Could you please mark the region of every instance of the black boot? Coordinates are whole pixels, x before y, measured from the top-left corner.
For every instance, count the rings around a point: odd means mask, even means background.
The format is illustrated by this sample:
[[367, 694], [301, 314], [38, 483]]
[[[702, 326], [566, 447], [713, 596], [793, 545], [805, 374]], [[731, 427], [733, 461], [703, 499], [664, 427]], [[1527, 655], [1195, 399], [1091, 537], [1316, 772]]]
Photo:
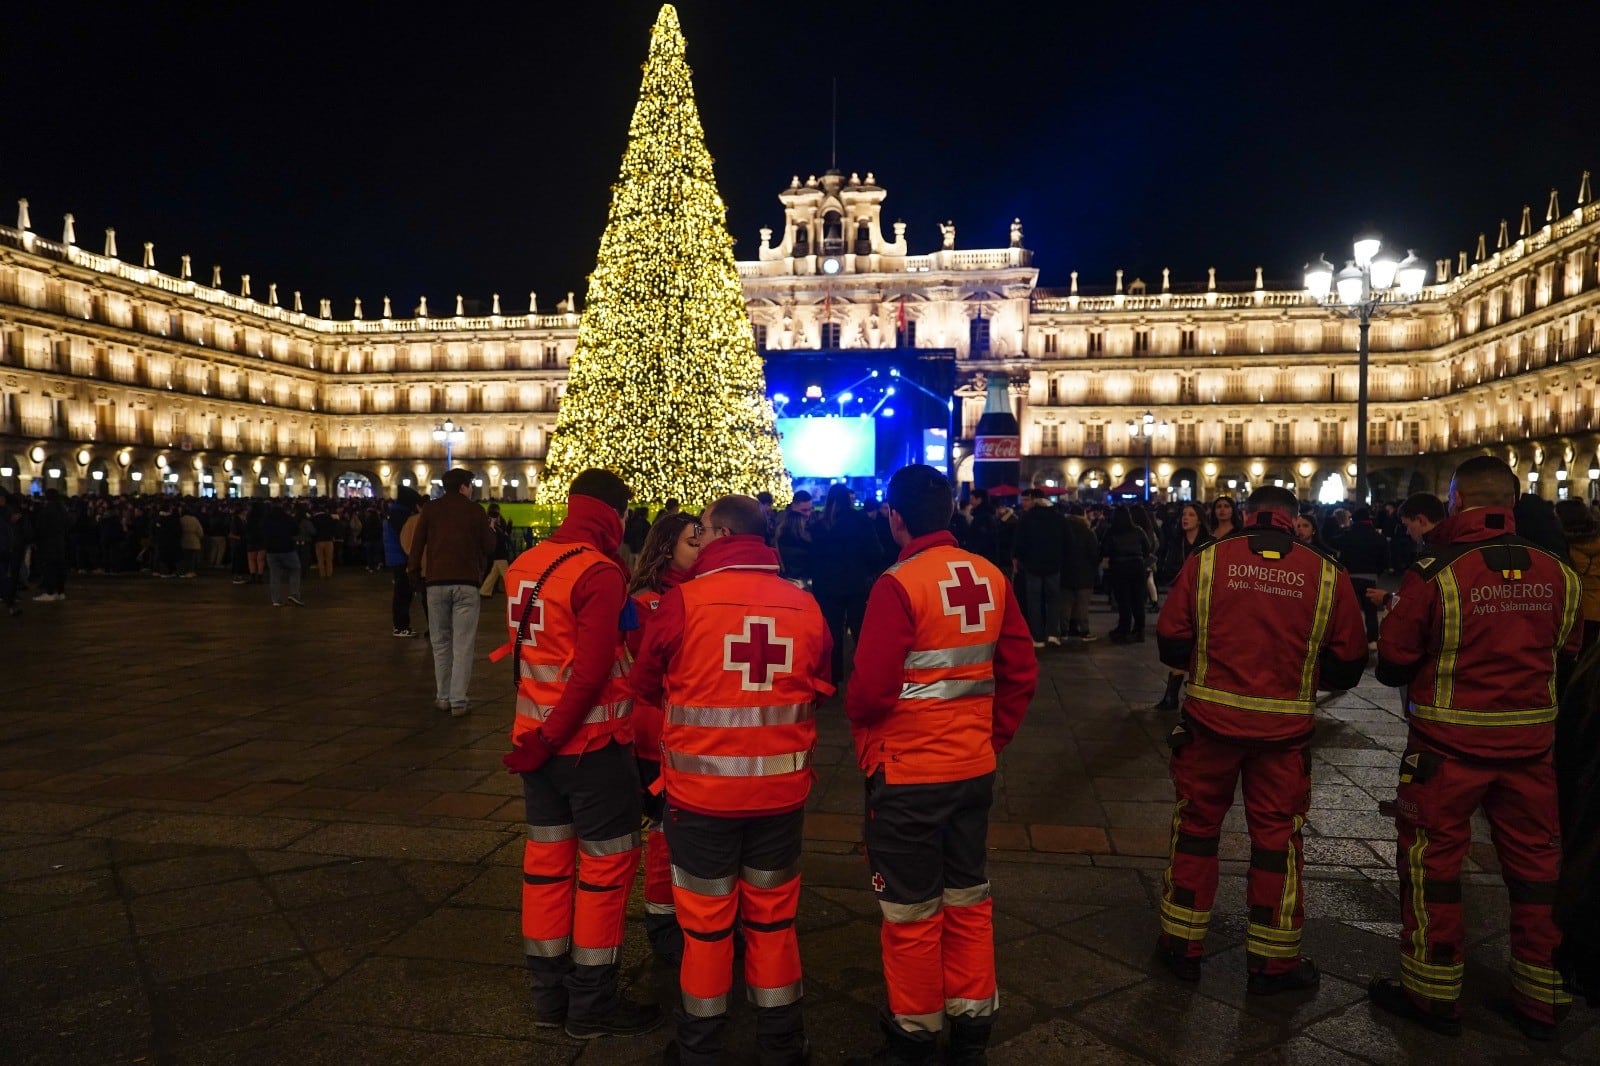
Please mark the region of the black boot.
[[885, 1044], [869, 1057], [849, 1060], [848, 1066], [934, 1066], [937, 1054], [937, 1034], [920, 1032], [912, 1033], [906, 1031], [891, 1017], [880, 1017], [880, 1029], [884, 1036]]
[[993, 1016], [982, 1019], [953, 1019], [945, 1060], [946, 1066], [987, 1066], [986, 1050], [992, 1032]]
[[1302, 957], [1294, 969], [1278, 974], [1268, 974], [1264, 972], [1250, 973], [1247, 979], [1247, 991], [1252, 995], [1260, 996], [1273, 995], [1285, 992], [1302, 992], [1316, 989], [1320, 982], [1320, 973], [1314, 962]]
[[1427, 1011], [1418, 1006], [1406, 992], [1400, 982], [1391, 978], [1380, 976], [1374, 978], [1368, 985], [1368, 997], [1373, 1005], [1389, 1013], [1418, 1024], [1441, 1035], [1458, 1036], [1462, 1026], [1458, 1018], [1443, 1012]]
[[1180, 698], [1185, 675], [1169, 673], [1164, 694], [1158, 703], [1154, 705], [1154, 709], [1164, 711], [1177, 711], [1180, 706]]

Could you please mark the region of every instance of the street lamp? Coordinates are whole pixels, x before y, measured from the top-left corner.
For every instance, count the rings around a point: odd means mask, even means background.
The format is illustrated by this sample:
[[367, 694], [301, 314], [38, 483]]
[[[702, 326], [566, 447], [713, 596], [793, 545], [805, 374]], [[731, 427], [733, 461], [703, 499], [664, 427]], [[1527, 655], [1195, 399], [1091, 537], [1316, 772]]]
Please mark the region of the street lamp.
[[1333, 266], [1323, 258], [1305, 268], [1305, 286], [1314, 300], [1358, 321], [1359, 333], [1356, 464], [1355, 486], [1358, 502], [1368, 502], [1368, 403], [1369, 333], [1371, 320], [1419, 298], [1426, 281], [1426, 267], [1411, 250], [1402, 262], [1382, 250], [1381, 238], [1374, 234], [1359, 236], [1353, 243], [1354, 258], [1335, 275]]
[[1151, 462], [1152, 442], [1159, 429], [1164, 429], [1166, 424], [1162, 422], [1159, 427], [1154, 415], [1147, 411], [1136, 421], [1128, 421], [1127, 428], [1130, 439], [1142, 437], [1144, 442], [1144, 475], [1142, 483], [1144, 500], [1148, 503], [1151, 497]]
[[466, 431], [456, 426], [452, 420], [447, 419], [432, 431], [432, 436], [436, 443], [441, 443], [445, 444], [446, 464], [447, 469], [453, 468], [453, 447], [457, 444], [464, 442], [466, 438]]

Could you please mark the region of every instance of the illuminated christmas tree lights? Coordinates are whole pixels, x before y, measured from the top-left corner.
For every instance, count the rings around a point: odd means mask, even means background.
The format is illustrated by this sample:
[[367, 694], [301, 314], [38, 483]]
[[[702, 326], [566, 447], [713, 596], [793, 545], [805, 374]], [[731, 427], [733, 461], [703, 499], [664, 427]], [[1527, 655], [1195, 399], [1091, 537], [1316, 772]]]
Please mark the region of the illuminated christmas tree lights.
[[540, 500], [561, 500], [573, 477], [588, 466], [610, 469], [626, 479], [641, 502], [660, 503], [672, 497], [696, 508], [725, 493], [770, 491], [781, 500], [790, 495], [761, 360], [756, 350], [710, 156], [698, 116], [677, 13], [670, 4], [663, 6], [653, 29], [640, 92], [580, 326], [579, 335], [540, 490]]

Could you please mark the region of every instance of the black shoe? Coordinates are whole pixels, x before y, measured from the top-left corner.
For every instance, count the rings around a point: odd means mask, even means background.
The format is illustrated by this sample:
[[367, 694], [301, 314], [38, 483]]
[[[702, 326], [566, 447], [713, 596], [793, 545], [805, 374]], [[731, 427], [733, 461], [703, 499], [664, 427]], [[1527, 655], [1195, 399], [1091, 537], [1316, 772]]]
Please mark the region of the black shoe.
[[1397, 979], [1379, 976], [1373, 979], [1368, 985], [1368, 999], [1377, 1007], [1393, 1015], [1415, 1022], [1432, 1031], [1446, 1036], [1458, 1036], [1461, 1028], [1459, 1019], [1427, 1011], [1417, 1006]]
[[847, 1060], [847, 1066], [932, 1066], [937, 1060], [937, 1034], [925, 1033], [912, 1034], [905, 1031], [891, 1017], [880, 1017], [880, 1030], [884, 1037], [884, 1044], [869, 1057]]
[[1266, 996], [1289, 992], [1302, 992], [1316, 989], [1320, 983], [1320, 974], [1314, 961], [1302, 957], [1295, 969], [1277, 974], [1268, 974], [1264, 972], [1253, 972], [1247, 978], [1247, 990], [1250, 995]]
[[650, 1032], [659, 1026], [664, 1018], [658, 1005], [637, 1003], [619, 996], [613, 1006], [603, 1014], [593, 1018], [585, 1019], [567, 1018], [564, 1028], [567, 1035], [573, 1039], [585, 1040], [608, 1036], [635, 1036]]
[[1527, 1040], [1539, 1042], [1554, 1041], [1557, 1032], [1555, 1024], [1532, 1018], [1516, 1007], [1508, 997], [1491, 1000], [1488, 1005], [1495, 1012], [1513, 1023]]
[[1145, 639], [1143, 631], [1137, 631], [1129, 635], [1127, 639], [1127, 643], [1143, 643]]
[[1202, 958], [1188, 955], [1182, 946], [1174, 948], [1163, 942], [1158, 942], [1157, 952], [1163, 964], [1172, 975], [1185, 982], [1196, 983], [1201, 979], [1202, 969]]
[[547, 1028], [551, 1029], [564, 1027], [567, 1021], [566, 1010], [563, 1008], [558, 1011], [542, 1012], [535, 1008], [534, 1013], [534, 1025], [539, 1028]]
[[1118, 644], [1128, 643], [1130, 638], [1126, 633], [1114, 630], [1107, 635], [1111, 643]]
[[992, 1033], [993, 1017], [980, 1021], [964, 1018], [951, 1020], [949, 1040], [944, 1061], [947, 1066], [988, 1066], [986, 1050]]
[[1164, 711], [1177, 711], [1180, 706], [1180, 697], [1185, 677], [1181, 674], [1169, 674], [1164, 694], [1160, 700], [1154, 705], [1154, 709]]

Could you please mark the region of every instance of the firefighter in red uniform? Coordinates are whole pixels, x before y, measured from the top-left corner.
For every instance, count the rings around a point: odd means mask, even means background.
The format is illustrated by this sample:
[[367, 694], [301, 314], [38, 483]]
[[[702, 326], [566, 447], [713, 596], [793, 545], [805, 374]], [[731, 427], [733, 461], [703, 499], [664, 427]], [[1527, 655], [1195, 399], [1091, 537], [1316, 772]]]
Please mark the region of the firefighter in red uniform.
[[947, 477], [930, 466], [906, 466], [889, 483], [890, 528], [902, 553], [871, 590], [845, 701], [860, 766], [867, 775], [866, 848], [882, 913], [881, 946], [889, 1005], [882, 1019], [887, 1063], [931, 1064], [947, 1016], [951, 1024], [947, 1064], [982, 1064], [998, 1003], [990, 890], [985, 868], [987, 830], [997, 754], [1012, 740], [1036, 689], [1037, 662], [1028, 627], [1002, 572], [982, 557], [959, 549], [949, 529], [954, 502]]
[[1551, 754], [1557, 713], [1558, 674], [1580, 647], [1581, 581], [1562, 561], [1517, 535], [1512, 511], [1520, 488], [1516, 474], [1500, 459], [1483, 455], [1460, 465], [1450, 486], [1449, 517], [1431, 532], [1425, 554], [1407, 573], [1380, 632], [1377, 677], [1386, 684], [1407, 687], [1409, 730], [1396, 801], [1402, 949], [1400, 979], [1375, 978], [1368, 991], [1375, 1005], [1445, 1033], [1458, 1032], [1463, 960], [1460, 869], [1471, 838], [1470, 818], [1481, 807], [1488, 820], [1510, 897], [1511, 1000], [1503, 1005], [1528, 1038], [1548, 1040], [1572, 1001], [1552, 960], [1561, 938], [1552, 915], [1560, 872], [1560, 836], [1557, 792]]
[[566, 519], [548, 539], [518, 557], [506, 574], [510, 642], [492, 658], [514, 651], [517, 691], [511, 753], [504, 758], [507, 768], [522, 775], [526, 813], [522, 923], [526, 960], [531, 971], [536, 1025], [559, 1027], [577, 1039], [648, 1032], [661, 1022], [659, 1008], [626, 1000], [617, 989], [626, 904], [640, 852], [640, 785], [632, 745], [631, 703], [621, 625], [632, 613], [626, 591], [626, 570], [617, 555], [630, 490], [614, 473], [587, 469], [572, 481]]
[[810, 765], [816, 737], [814, 705], [833, 690], [828, 678], [832, 643], [816, 600], [778, 576], [778, 555], [764, 544], [765, 519], [755, 498], [727, 495], [703, 513], [695, 578], [668, 592], [645, 634], [631, 680], [638, 697], [664, 707], [661, 772], [666, 794], [665, 822], [678, 920], [684, 935], [676, 1040], [666, 1051], [666, 1062], [718, 1063], [732, 982], [734, 922], [741, 921], [746, 941], [744, 972], [747, 996], [757, 1009], [756, 1031], [761, 1063], [773, 1066], [804, 1062], [808, 1054], [801, 1014], [801, 963], [794, 924], [799, 900], [803, 809], [814, 775]]
[[[660, 776], [661, 740], [663, 713], [657, 704], [635, 697], [633, 712], [636, 751], [644, 793], [642, 800], [648, 822], [644, 851], [645, 883], [644, 888], [645, 930], [653, 951], [659, 957], [676, 962], [681, 960], [683, 943], [673, 898], [670, 857], [662, 819], [664, 800], [656, 784]], [[644, 632], [657, 613], [667, 592], [690, 579], [699, 548], [695, 516], [681, 512], [663, 513], [652, 526], [642, 546], [629, 589], [642, 626], [626, 634], [630, 653], [636, 657], [642, 646]]]
[[1347, 573], [1330, 558], [1293, 537], [1296, 497], [1284, 488], [1258, 488], [1247, 500], [1242, 530], [1202, 547], [1186, 561], [1159, 616], [1158, 633], [1161, 662], [1190, 675], [1180, 724], [1169, 739], [1177, 805], [1160, 909], [1162, 960], [1182, 980], [1198, 981], [1218, 878], [1218, 849], [1221, 827], [1241, 780], [1251, 847], [1247, 886], [1247, 990], [1256, 996], [1310, 989], [1320, 983], [1316, 964], [1301, 956], [1302, 896], [1302, 829], [1309, 804], [1310, 754], [1317, 691], [1353, 688], [1365, 668], [1368, 650], [1360, 607]]

